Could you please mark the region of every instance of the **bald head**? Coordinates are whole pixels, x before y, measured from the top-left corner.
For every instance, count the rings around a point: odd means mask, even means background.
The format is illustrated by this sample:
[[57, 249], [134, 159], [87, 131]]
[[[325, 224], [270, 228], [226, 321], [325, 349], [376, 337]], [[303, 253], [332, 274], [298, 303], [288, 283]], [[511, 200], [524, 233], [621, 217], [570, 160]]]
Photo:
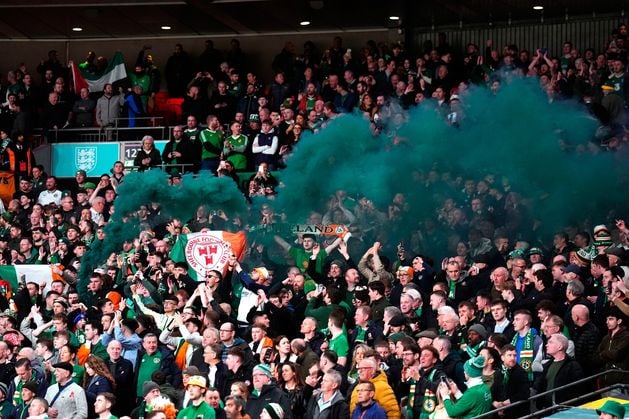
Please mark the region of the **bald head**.
[[30, 360], [28, 361], [32, 361], [35, 357], [35, 354], [34, 349], [29, 347], [26, 347], [21, 349], [18, 353], [17, 358], [20, 359], [24, 358]]
[[571, 313], [572, 319], [575, 325], [582, 326], [588, 323], [590, 317], [588, 308], [584, 305], [578, 304], [572, 307]]
[[304, 339], [298, 338], [294, 338], [291, 343], [291, 347], [293, 351], [299, 354], [303, 353], [306, 349], [306, 343]]

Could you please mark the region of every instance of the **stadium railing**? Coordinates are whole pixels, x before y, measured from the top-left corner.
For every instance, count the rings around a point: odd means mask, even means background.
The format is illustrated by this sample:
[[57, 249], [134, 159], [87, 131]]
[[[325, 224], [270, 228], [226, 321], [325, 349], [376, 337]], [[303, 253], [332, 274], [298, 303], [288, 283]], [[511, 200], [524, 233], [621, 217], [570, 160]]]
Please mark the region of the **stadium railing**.
[[[126, 126], [130, 118], [116, 118], [113, 125], [104, 127], [93, 127], [65, 128], [54, 130], [49, 130], [46, 135], [46, 139], [48, 143], [72, 142], [107, 142], [138, 141], [145, 135], [151, 135], [156, 140], [169, 140], [171, 131], [169, 126], [165, 124], [164, 118], [159, 116], [153, 116], [151, 117], [139, 117], [134, 119], [141, 126], [131, 127]], [[41, 129], [36, 129], [33, 135], [43, 135]]]
[[[474, 417], [476, 419], [498, 417], [499, 412], [504, 411], [519, 406], [530, 404], [535, 400], [545, 398], [551, 396], [551, 406], [535, 411], [526, 416], [522, 417], [518, 419], [530, 419], [539, 417], [561, 409], [575, 407], [573, 404], [583, 401], [589, 401], [594, 396], [617, 389], [624, 390], [629, 390], [629, 371], [612, 369], [613, 370], [607, 370], [557, 388], [544, 392], [533, 395], [529, 399], [516, 402]], [[558, 391], [562, 391], [591, 381], [610, 373], [623, 376], [623, 382], [607, 386], [565, 401], [560, 404], [556, 404], [556, 395]]]

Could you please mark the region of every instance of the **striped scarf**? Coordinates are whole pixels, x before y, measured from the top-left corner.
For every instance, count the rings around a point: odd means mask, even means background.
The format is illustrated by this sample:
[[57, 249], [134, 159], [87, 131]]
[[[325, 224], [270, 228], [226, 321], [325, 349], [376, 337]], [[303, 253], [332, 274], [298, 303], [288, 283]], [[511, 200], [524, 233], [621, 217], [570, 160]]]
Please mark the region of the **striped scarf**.
[[[532, 365], [534, 358], [534, 341], [535, 335], [531, 328], [522, 339], [523, 341], [519, 353], [519, 363], [522, 367], [529, 375], [529, 380], [532, 380]], [[517, 344], [520, 337], [517, 333], [512, 340], [512, 345], [518, 348]]]
[[417, 384], [415, 380], [411, 378], [409, 381], [410, 381], [409, 394], [407, 408], [407, 417], [412, 418], [413, 416], [413, 408]]

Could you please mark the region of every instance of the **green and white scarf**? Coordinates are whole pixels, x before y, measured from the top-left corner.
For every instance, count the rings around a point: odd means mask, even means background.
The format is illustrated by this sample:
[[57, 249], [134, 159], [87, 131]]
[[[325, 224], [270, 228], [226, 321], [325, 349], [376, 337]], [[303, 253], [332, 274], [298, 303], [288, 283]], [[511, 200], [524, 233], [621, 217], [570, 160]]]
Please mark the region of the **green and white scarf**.
[[[534, 340], [535, 336], [531, 328], [526, 334], [524, 338], [522, 346], [520, 350], [519, 359], [519, 363], [522, 367], [529, 375], [529, 380], [532, 380], [533, 377], [532, 366], [534, 358]], [[517, 342], [520, 334], [516, 334], [512, 341], [512, 345], [517, 347]]]

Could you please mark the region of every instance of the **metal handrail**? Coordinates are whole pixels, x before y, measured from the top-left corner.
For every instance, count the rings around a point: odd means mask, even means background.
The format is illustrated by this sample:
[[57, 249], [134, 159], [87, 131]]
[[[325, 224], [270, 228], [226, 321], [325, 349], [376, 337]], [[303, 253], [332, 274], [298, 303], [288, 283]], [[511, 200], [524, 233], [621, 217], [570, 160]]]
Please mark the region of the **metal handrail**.
[[[99, 127], [65, 127], [67, 128], [62, 128], [47, 130], [46, 137], [53, 133], [54, 133], [54, 141], [55, 143], [59, 142], [59, 134], [70, 134], [75, 133], [79, 135], [82, 134], [95, 134], [100, 136], [101, 130]], [[43, 135], [43, 129], [42, 132]]]
[[[533, 400], [551, 395], [552, 399], [552, 405], [555, 405], [555, 396], [556, 392], [590, 381], [604, 375], [611, 373], [625, 375], [629, 375], [629, 371], [625, 370], [611, 369], [612, 370], [607, 370], [562, 386], [534, 395], [525, 400], [518, 401], [502, 407], [495, 409], [483, 414], [474, 417], [474, 419], [478, 419], [494, 415], [501, 411], [526, 404], [528, 404]], [[529, 415], [530, 417], [534, 417], [539, 412], [536, 412], [533, 416]], [[567, 402], [563, 402], [565, 405]]]
[[[187, 163], [185, 164], [166, 164], [162, 163], [161, 165], [155, 166], [150, 168], [149, 170], [160, 169], [166, 172], [168, 171], [164, 169], [173, 168], [190, 168], [194, 167], [194, 164]], [[130, 172], [134, 172], [138, 170], [141, 166], [136, 166], [133, 165], [129, 166], [124, 166], [124, 169]]]
[[621, 384], [617, 383], [591, 392], [577, 397], [561, 403], [562, 404], [555, 404], [546, 408], [537, 411], [519, 419], [531, 419], [536, 418], [547, 413], [560, 409], [575, 407], [570, 405], [584, 399], [587, 399], [595, 395], [601, 394], [615, 389], [629, 389], [629, 384]]
[[[98, 138], [93, 142], [107, 140], [109, 133], [113, 134], [115, 137], [115, 141], [119, 141], [119, 132], [146, 131], [161, 131], [160, 137], [166, 140], [170, 140], [170, 134], [171, 130], [169, 126], [163, 125], [159, 125], [135, 127], [125, 127], [117, 125], [119, 119], [116, 119], [116, 126], [90, 127], [73, 127], [61, 128], [48, 131], [47, 135], [54, 134], [54, 138], [49, 138], [50, 142], [58, 143], [60, 135], [69, 135], [73, 134], [80, 135], [92, 135]], [[154, 119], [152, 118], [144, 117], [143, 119]], [[127, 118], [119, 118], [123, 120]]]
[[142, 121], [149, 120], [164, 120], [165, 118], [161, 116], [147, 116], [145, 117], [139, 117], [131, 118], [119, 117], [114, 119], [115, 121], [114, 128], [127, 128], [125, 127], [119, 127], [118, 125], [119, 121], [128, 121], [132, 119]]

